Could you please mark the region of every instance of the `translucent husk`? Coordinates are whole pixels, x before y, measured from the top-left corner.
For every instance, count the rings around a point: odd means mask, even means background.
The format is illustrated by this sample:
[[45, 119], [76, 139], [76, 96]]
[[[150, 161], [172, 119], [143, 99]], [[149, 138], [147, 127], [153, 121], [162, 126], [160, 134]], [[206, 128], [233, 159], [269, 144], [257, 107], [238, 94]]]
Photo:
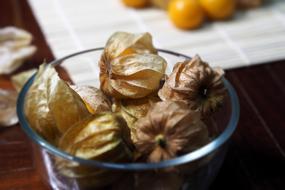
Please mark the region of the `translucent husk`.
[[46, 65], [41, 65], [32, 85], [29, 90], [25, 102], [25, 113], [28, 120], [32, 128], [36, 131], [43, 137], [51, 143], [56, 144], [59, 137], [64, 132], [75, 123], [82, 120], [90, 115], [84, 103], [76, 92], [75, 92], [69, 87], [67, 83], [60, 79], [55, 69], [52, 65]]
[[29, 123], [32, 128], [41, 136], [52, 144], [56, 144], [58, 138], [60, 134], [59, 130], [57, 129], [55, 121], [51, 112], [48, 106], [48, 90], [47, 92], [49, 78], [53, 75], [56, 75], [55, 70], [51, 68], [51, 66], [43, 64], [39, 68], [38, 72], [35, 77], [34, 81], [29, 90], [26, 97], [25, 102], [25, 113]]
[[[47, 82], [48, 106], [57, 126], [58, 130], [63, 134], [67, 130], [76, 123], [81, 121], [85, 118], [89, 116], [90, 114], [83, 101], [79, 95], [71, 88], [69, 86], [66, 82], [59, 78], [57, 73], [50, 76]], [[55, 72], [53, 66], [52, 68]]]
[[145, 97], [158, 90], [160, 82], [160, 80], [164, 75], [166, 67], [166, 61], [160, 56], [156, 55], [156, 51], [152, 44], [152, 40], [150, 34], [146, 33], [140, 34], [133, 34], [121, 32], [115, 34], [108, 40], [99, 64], [100, 68], [100, 88], [107, 95], [117, 99], [127, 99], [129, 98], [136, 99]]
[[129, 128], [132, 129], [134, 126], [135, 128], [135, 122], [140, 118], [144, 117], [147, 113], [151, 106], [161, 100], [157, 97], [155, 96], [152, 96], [144, 98], [140, 99], [138, 99], [132, 100], [134, 99], [121, 100], [115, 101], [112, 106], [112, 110], [115, 112], [117, 112], [124, 118], [127, 123]]
[[[131, 144], [129, 130], [124, 120], [117, 115], [110, 112], [103, 113], [91, 116], [80, 122], [79, 122], [69, 129], [60, 139], [59, 148], [73, 155], [81, 158], [107, 162], [127, 162], [131, 160], [132, 154], [130, 148]], [[64, 160], [57, 160], [57, 167], [61, 173], [67, 177], [78, 178], [81, 182], [86, 184], [90, 183], [94, 187], [103, 186], [109, 184], [115, 180], [120, 176], [118, 172], [116, 172], [84, 165], [80, 165], [77, 163]]]
[[98, 89], [94, 87], [90, 86], [81, 86], [71, 85], [70, 87], [77, 93], [78, 93], [84, 102], [87, 108], [90, 113], [94, 114], [102, 112], [111, 111], [111, 103], [109, 99]]
[[37, 69], [29, 69], [31, 70], [27, 70], [17, 74], [13, 75], [11, 79], [12, 81], [12, 83], [15, 88], [17, 92], [20, 92], [25, 83], [26, 83], [31, 76], [37, 72]]
[[104, 54], [108, 55], [109, 59], [111, 60], [120, 56], [136, 53], [148, 53], [155, 54], [158, 52], [155, 48], [152, 43], [152, 36], [148, 33], [142, 33], [136, 34], [124, 32], [116, 32], [109, 38], [107, 42], [105, 47]]

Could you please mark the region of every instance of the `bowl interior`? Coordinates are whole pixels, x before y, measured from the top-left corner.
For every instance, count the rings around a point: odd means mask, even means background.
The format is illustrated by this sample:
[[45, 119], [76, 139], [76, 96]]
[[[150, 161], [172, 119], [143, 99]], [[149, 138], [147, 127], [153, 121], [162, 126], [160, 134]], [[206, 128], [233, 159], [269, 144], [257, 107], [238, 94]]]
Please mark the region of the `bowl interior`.
[[[17, 105], [17, 112], [22, 128], [32, 140], [50, 153], [68, 160], [77, 162], [83, 164], [101, 168], [117, 169], [124, 170], [142, 170], [155, 169], [175, 166], [200, 159], [216, 150], [229, 140], [230, 137], [236, 128], [239, 117], [239, 102], [235, 91], [230, 83], [225, 78], [223, 81], [228, 93], [225, 103], [222, 109], [215, 114], [212, 120], [208, 121], [211, 127], [212, 141], [206, 145], [190, 153], [180, 156], [176, 158], [158, 163], [114, 163], [100, 162], [92, 160], [88, 160], [73, 156], [55, 147], [46, 141], [35, 132], [30, 126], [25, 116], [24, 109], [25, 98], [26, 94], [33, 82], [34, 77], [33, 75], [25, 85], [19, 95]], [[54, 64], [59, 70], [63, 68], [68, 71], [68, 75], [73, 83], [80, 85], [90, 85], [99, 87], [99, 72], [98, 61], [102, 53], [103, 48], [97, 48], [76, 53], [54, 61], [49, 64]], [[191, 57], [174, 52], [160, 49], [158, 54], [165, 58], [168, 64], [167, 71], [166, 71], [168, 75], [171, 71], [175, 63], [184, 61], [185, 59], [189, 59]], [[68, 78], [65, 72], [60, 72], [65, 74], [60, 77], [66, 79]]]

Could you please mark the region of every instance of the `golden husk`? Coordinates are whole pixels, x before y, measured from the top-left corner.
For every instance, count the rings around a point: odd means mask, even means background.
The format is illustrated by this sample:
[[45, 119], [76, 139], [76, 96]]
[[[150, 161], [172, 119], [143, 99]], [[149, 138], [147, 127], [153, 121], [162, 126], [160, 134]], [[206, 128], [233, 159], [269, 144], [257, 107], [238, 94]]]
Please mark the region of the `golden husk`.
[[20, 92], [25, 83], [26, 83], [31, 76], [37, 72], [37, 69], [30, 69], [12, 76], [11, 80], [13, 85], [18, 93], [19, 92]]
[[135, 124], [138, 119], [144, 117], [147, 113], [151, 106], [161, 100], [157, 97], [155, 96], [151, 96], [149, 97], [148, 97], [140, 99], [135, 99], [119, 100], [114, 102], [112, 106], [112, 110], [115, 112], [119, 113], [125, 120], [127, 123], [129, 128], [131, 129], [135, 127]]
[[100, 88], [104, 93], [117, 99], [126, 99], [130, 98], [135, 99], [142, 98], [158, 90], [160, 82], [160, 80], [164, 75], [166, 67], [166, 61], [160, 56], [156, 55], [156, 51], [153, 46], [151, 36], [147, 33], [141, 34], [119, 33], [115, 33], [108, 41], [100, 61], [99, 60], [100, 72]]
[[[59, 144], [59, 148], [73, 155], [81, 158], [107, 162], [126, 162], [131, 160], [132, 154], [130, 150], [130, 132], [124, 120], [115, 114], [109, 112], [98, 114], [89, 117], [70, 128], [61, 138]], [[117, 172], [82, 165], [64, 160], [58, 160], [57, 166], [61, 173], [68, 177], [78, 178], [86, 183], [89, 181], [92, 186], [102, 186], [112, 182], [119, 176]]]
[[104, 54], [108, 55], [109, 59], [111, 60], [116, 58], [120, 56], [127, 55], [135, 53], [146, 53], [155, 54], [158, 52], [155, 48], [152, 43], [152, 36], [148, 33], [142, 33], [136, 34], [124, 32], [116, 32], [109, 38], [107, 42], [104, 50]]
[[49, 78], [53, 75], [57, 75], [56, 74], [55, 70], [48, 65], [43, 64], [39, 68], [39, 70], [35, 77], [34, 81], [29, 90], [26, 97], [25, 102], [25, 113], [29, 123], [32, 128], [50, 143], [55, 144], [60, 134], [59, 130], [57, 129], [55, 121], [51, 112], [48, 106], [48, 90], [47, 92]]
[[32, 128], [34, 129], [42, 136], [47, 140], [52, 143], [56, 143], [59, 136], [67, 130], [71, 126], [75, 123], [82, 120], [90, 115], [84, 103], [81, 99], [78, 94], [71, 89], [66, 82], [60, 79], [55, 69], [52, 65], [46, 65], [41, 65], [32, 85], [28, 91], [25, 103], [25, 113], [28, 120]]
[[95, 114], [97, 113], [111, 111], [111, 103], [109, 99], [102, 93], [102, 91], [94, 87], [90, 86], [79, 86], [71, 85], [70, 87], [77, 93], [78, 93], [84, 102], [87, 108], [90, 113]]
[[48, 94], [48, 106], [53, 117], [55, 121], [57, 127], [60, 132], [63, 133], [69, 128], [76, 123], [82, 120], [90, 115], [90, 114], [83, 101], [77, 93], [71, 88], [69, 86], [66, 82], [59, 78], [58, 74], [56, 73], [54, 67], [50, 66], [51, 69], [54, 70], [54, 74], [50, 76], [47, 82], [48, 86], [47, 90]]

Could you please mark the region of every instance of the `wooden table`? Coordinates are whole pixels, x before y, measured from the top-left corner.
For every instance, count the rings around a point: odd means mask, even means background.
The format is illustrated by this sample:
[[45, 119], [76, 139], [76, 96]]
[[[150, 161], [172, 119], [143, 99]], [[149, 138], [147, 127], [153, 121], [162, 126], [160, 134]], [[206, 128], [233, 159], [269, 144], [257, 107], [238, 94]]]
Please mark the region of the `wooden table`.
[[[241, 109], [241, 115], [239, 124], [223, 166], [211, 189], [225, 189], [238, 190], [273, 189], [271, 190], [285, 189], [285, 60], [252, 67], [231, 70], [227, 71], [226, 77], [229, 79], [236, 89], [240, 99]], [[32, 156], [33, 150], [30, 142], [27, 137], [21, 130], [19, 124], [13, 127], [0, 129], [0, 190], [48, 190], [41, 181], [37, 171], [38, 167]], [[21, 68], [17, 72], [30, 68], [39, 66], [45, 58], [48, 61], [53, 60], [53, 56], [35, 19], [28, 4], [25, 0], [4, 0], [0, 2], [0, 27], [11, 25], [15, 25], [23, 28], [31, 32], [35, 36], [34, 43], [38, 48], [38, 50], [34, 57]], [[0, 76], [0, 87], [8, 89], [12, 88], [10, 81], [10, 76]]]

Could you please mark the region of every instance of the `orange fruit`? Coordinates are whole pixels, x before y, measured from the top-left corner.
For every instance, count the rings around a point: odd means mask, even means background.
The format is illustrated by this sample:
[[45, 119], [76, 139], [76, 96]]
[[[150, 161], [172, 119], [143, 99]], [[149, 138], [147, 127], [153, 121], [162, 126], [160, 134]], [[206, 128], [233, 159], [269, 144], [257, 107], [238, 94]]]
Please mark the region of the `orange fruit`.
[[146, 7], [149, 3], [149, 0], [122, 0], [122, 1], [126, 6], [136, 8], [142, 8]]
[[191, 29], [198, 28], [203, 23], [204, 19], [204, 13], [202, 8], [198, 0], [171, 0], [168, 9], [168, 13], [171, 20], [176, 27], [183, 29]]
[[216, 20], [224, 20], [229, 18], [234, 14], [236, 5], [236, 0], [199, 0], [204, 10], [209, 17], [210, 18]]

